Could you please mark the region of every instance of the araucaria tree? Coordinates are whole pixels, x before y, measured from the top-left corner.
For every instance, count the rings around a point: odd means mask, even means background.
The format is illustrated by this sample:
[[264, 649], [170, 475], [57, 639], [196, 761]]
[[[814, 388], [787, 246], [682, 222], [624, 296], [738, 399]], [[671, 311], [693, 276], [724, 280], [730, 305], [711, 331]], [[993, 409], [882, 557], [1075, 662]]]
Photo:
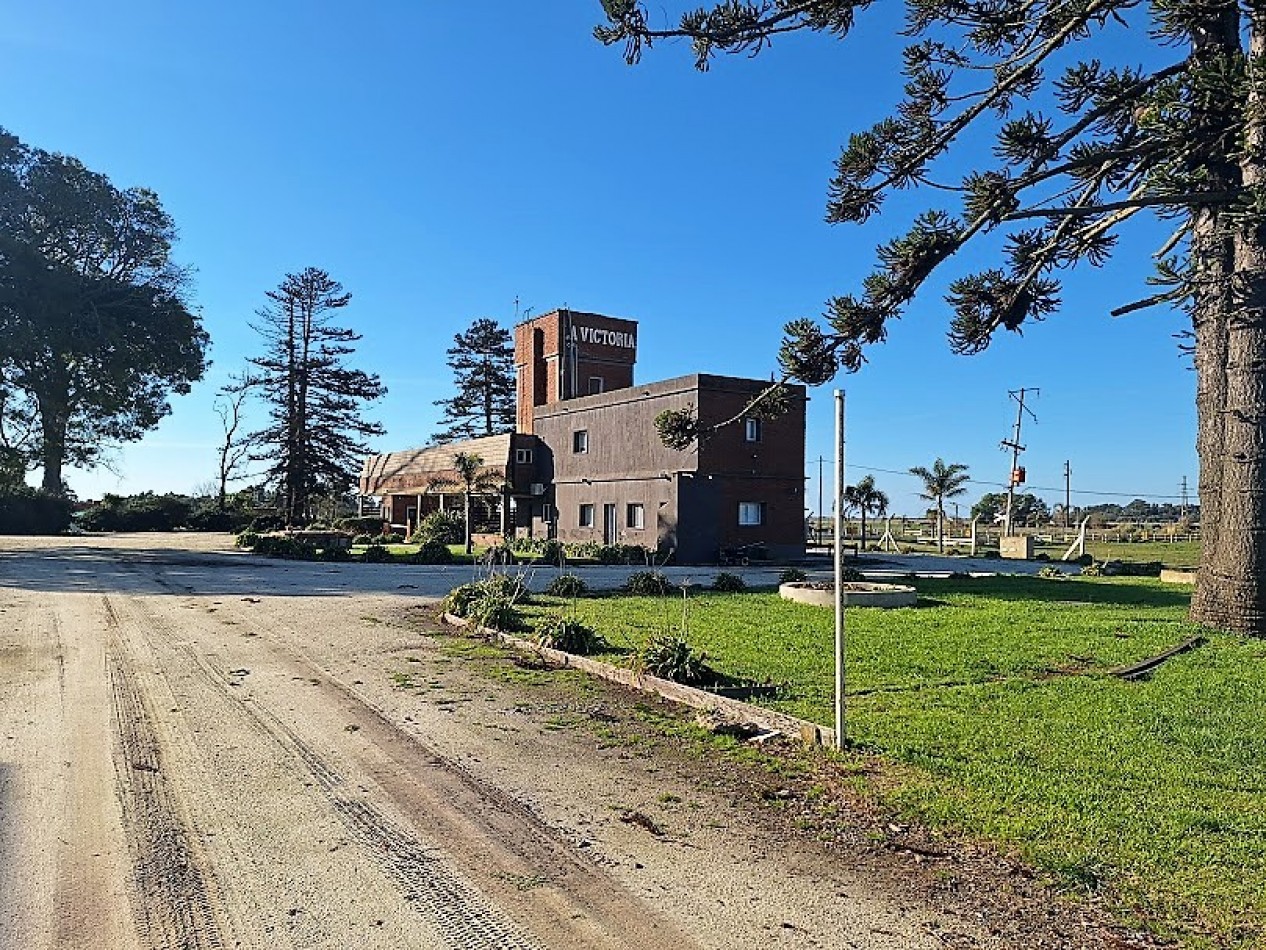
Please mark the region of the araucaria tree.
[[446, 442], [512, 431], [516, 425], [514, 354], [510, 333], [491, 318], [476, 318], [464, 333], [455, 334], [453, 346], [447, 350], [448, 365], [453, 370], [456, 396], [435, 402], [445, 410], [440, 425], [448, 427], [432, 436], [435, 442]]
[[[905, 94], [893, 117], [852, 135], [837, 161], [825, 214], [829, 223], [866, 222], [894, 190], [925, 189], [931, 202], [906, 233], [878, 248], [878, 267], [857, 291], [827, 301], [824, 324], [805, 318], [788, 323], [779, 359], [787, 376], [814, 385], [862, 366], [865, 347], [880, 342], [928, 277], [970, 241], [992, 232], [1001, 251], [997, 266], [957, 276], [949, 285], [949, 345], [960, 354], [983, 351], [998, 328], [1016, 331], [1059, 310], [1060, 273], [1083, 261], [1098, 266], [1108, 261], [1124, 223], [1153, 213], [1172, 230], [1158, 252], [1154, 293], [1114, 310], [1118, 315], [1154, 305], [1182, 306], [1189, 314], [1197, 384], [1197, 430], [1203, 551], [1191, 616], [1200, 622], [1266, 637], [1266, 214], [1266, 5], [1244, 0], [1020, 0], [906, 0]], [[655, 28], [639, 0], [602, 0], [607, 22], [594, 31], [604, 43], [622, 43], [630, 63], [659, 38], [686, 37], [702, 70], [717, 52], [759, 52], [780, 34], [807, 30], [845, 39], [866, 0], [732, 0], [683, 14], [676, 25]], [[976, 166], [952, 182], [947, 156]]]
[[967, 466], [959, 463], [946, 464], [938, 457], [931, 468], [920, 466], [910, 468], [908, 472], [922, 481], [922, 491], [918, 494], [922, 498], [935, 503], [937, 514], [937, 535], [938, 551], [944, 552], [944, 537], [945, 499], [961, 496], [966, 490], [965, 486], [969, 479]]
[[9, 462], [42, 469], [42, 487], [50, 493], [62, 493], [64, 466], [91, 466], [109, 444], [137, 440], [170, 412], [169, 395], [185, 393], [203, 376], [208, 338], [187, 300], [187, 273], [170, 260], [177, 229], [154, 192], [141, 188], [121, 189], [74, 158], [27, 146], [0, 128], [0, 384]]
[[256, 313], [260, 322], [254, 328], [265, 338], [266, 353], [250, 361], [251, 389], [268, 404], [270, 424], [248, 437], [257, 448], [255, 458], [268, 463], [268, 477], [278, 488], [281, 512], [288, 524], [301, 524], [309, 518], [313, 498], [346, 492], [355, 479], [363, 455], [369, 451], [363, 439], [382, 434], [382, 426], [362, 418], [365, 406], [386, 393], [377, 376], [345, 365], [360, 335], [332, 323], [336, 313], [349, 305], [352, 296], [324, 270], [311, 268], [286, 276], [277, 289], [267, 292], [268, 303]]

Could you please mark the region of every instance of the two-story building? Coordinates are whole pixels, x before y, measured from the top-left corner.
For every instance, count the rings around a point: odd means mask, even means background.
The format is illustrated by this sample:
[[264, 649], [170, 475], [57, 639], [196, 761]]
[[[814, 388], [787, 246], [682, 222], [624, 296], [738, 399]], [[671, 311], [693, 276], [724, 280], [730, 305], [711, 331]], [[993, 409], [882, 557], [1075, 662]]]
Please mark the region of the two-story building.
[[[570, 541], [637, 544], [672, 552], [682, 562], [714, 562], [722, 549], [761, 543], [778, 559], [804, 555], [804, 459], [806, 394], [804, 387], [792, 385], [789, 411], [769, 419], [743, 415], [751, 399], [770, 384], [760, 380], [697, 374], [646, 384], [634, 384], [637, 334], [636, 322], [561, 309], [524, 322], [515, 327], [518, 433], [368, 458], [361, 476], [361, 493], [381, 497], [385, 519], [403, 525], [437, 506], [426, 487], [460, 450], [478, 454], [491, 466], [506, 472], [498, 508], [505, 531]], [[655, 419], [660, 412], [689, 408], [697, 415], [706, 435], [684, 451], [665, 447], [656, 434]]]

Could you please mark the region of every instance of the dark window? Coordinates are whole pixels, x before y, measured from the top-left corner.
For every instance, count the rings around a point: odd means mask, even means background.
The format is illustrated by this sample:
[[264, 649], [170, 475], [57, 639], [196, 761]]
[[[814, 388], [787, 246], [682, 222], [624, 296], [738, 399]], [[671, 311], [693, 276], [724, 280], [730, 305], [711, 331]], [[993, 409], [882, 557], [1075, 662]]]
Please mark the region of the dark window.
[[584, 528], [592, 528], [594, 525], [594, 518], [595, 510], [593, 504], [582, 504], [579, 506], [578, 523], [579, 527]]
[[604, 392], [604, 379], [601, 377], [595, 377], [591, 376], [588, 379], [589, 394], [599, 394]]
[[533, 450], [529, 448], [520, 448], [515, 450], [515, 459], [517, 464], [531, 464], [533, 460]]
[[573, 453], [587, 453], [589, 445], [588, 434], [587, 430], [578, 430], [573, 433]]
[[626, 526], [630, 529], [645, 529], [645, 512], [644, 505], [640, 503], [629, 503], [626, 508]]

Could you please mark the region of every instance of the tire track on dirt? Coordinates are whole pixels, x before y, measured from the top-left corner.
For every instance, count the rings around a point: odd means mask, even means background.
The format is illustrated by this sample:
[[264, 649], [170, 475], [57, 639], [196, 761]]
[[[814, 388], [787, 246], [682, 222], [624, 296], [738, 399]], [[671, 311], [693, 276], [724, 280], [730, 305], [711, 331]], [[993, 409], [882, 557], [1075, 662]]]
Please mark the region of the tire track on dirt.
[[132, 863], [135, 923], [144, 946], [185, 950], [222, 950], [226, 945], [220, 922], [226, 919], [215, 880], [179, 813], [179, 803], [164, 774], [163, 754], [143, 695], [130, 666], [130, 659], [120, 638], [121, 622], [109, 599], [102, 597], [110, 636], [107, 648], [107, 673], [112, 696], [118, 750], [115, 765]]
[[[290, 644], [296, 633], [282, 621], [272, 621], [219, 600], [217, 625], [230, 617], [236, 625], [247, 626], [256, 636], [232, 646], [243, 665], [283, 667], [294, 679], [320, 683], [324, 709], [312, 710], [340, 723], [319, 733], [329, 743], [350, 723], [366, 746], [341, 750], [380, 787], [400, 815], [443, 849], [428, 847], [410, 831], [396, 841], [411, 841], [396, 857], [374, 845], [369, 850], [395, 880], [417, 881], [419, 865], [434, 867], [440, 853], [444, 867], [457, 869], [458, 879], [526, 925], [548, 945], [570, 948], [607, 947], [685, 950], [696, 943], [655, 908], [641, 900], [511, 793], [480, 779], [392, 721], [367, 698]], [[245, 704], [228, 678], [188, 644], [177, 642], [168, 622], [141, 599], [134, 602], [149, 625], [203, 672], [204, 678], [276, 736], [330, 792], [332, 802], [342, 780], [312, 744], [268, 710], [257, 695]], [[402, 830], [379, 810], [375, 816], [349, 817], [367, 804], [366, 798], [351, 798], [334, 806], [353, 823], [359, 841], [389, 841]], [[190, 597], [157, 574], [150, 580], [166, 593]], [[322, 783], [322, 767], [336, 778]], [[305, 732], [317, 730], [317, 723], [308, 720]], [[417, 849], [409, 859], [402, 856], [412, 847]]]
[[408, 907], [438, 927], [447, 946], [455, 950], [539, 950], [542, 946], [495, 906], [446, 860], [440, 848], [428, 846], [409, 830], [359, 794], [333, 766], [279, 718], [258, 703], [244, 703], [230, 681], [187, 644], [180, 642], [164, 617], [158, 616], [141, 600], [130, 601], [133, 616], [142, 619], [147, 636], [161, 638], [163, 649], [179, 655], [250, 727], [263, 734], [312, 777], [338, 819], [382, 872], [396, 885]]

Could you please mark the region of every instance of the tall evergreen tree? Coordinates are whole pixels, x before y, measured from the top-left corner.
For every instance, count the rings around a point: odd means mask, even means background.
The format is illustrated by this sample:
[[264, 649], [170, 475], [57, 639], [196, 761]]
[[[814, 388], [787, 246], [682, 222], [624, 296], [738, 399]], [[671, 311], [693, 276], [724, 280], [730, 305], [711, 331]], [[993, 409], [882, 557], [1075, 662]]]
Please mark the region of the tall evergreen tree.
[[25, 433], [10, 460], [41, 467], [45, 491], [62, 493], [65, 465], [92, 466], [109, 444], [137, 440], [170, 412], [169, 395], [186, 393], [203, 374], [208, 337], [187, 301], [188, 275], [170, 259], [177, 230], [154, 192], [141, 188], [121, 189], [74, 158], [28, 146], [0, 128], [0, 388], [7, 440], [15, 431]]
[[447, 427], [433, 435], [434, 442], [446, 442], [513, 431], [516, 423], [516, 400], [513, 345], [510, 333], [491, 318], [476, 318], [465, 332], [454, 335], [454, 345], [447, 350], [448, 365], [453, 370], [456, 396], [435, 402], [445, 410], [440, 424]]
[[[788, 323], [779, 359], [787, 376], [815, 385], [862, 366], [865, 348], [881, 341], [929, 276], [972, 239], [991, 233], [1002, 247], [1000, 265], [959, 276], [949, 284], [950, 346], [959, 353], [980, 353], [998, 329], [1016, 331], [1059, 310], [1060, 273], [1081, 262], [1101, 266], [1112, 254], [1122, 225], [1150, 211], [1173, 229], [1156, 257], [1155, 292], [1113, 311], [1118, 315], [1156, 305], [1179, 305], [1189, 314], [1195, 369], [1203, 551], [1191, 615], [1196, 621], [1266, 637], [1266, 384], [1266, 7], [1249, 0], [1153, 0], [1146, 8], [1136, 0], [907, 0], [903, 24], [905, 93], [893, 116], [852, 135], [837, 161], [825, 213], [828, 223], [867, 222], [894, 190], [921, 189], [934, 197], [905, 234], [877, 248], [878, 265], [859, 290], [826, 303], [825, 325], [805, 318]], [[700, 70], [719, 52], [760, 52], [781, 34], [804, 30], [846, 39], [866, 0], [730, 0], [682, 14], [676, 24], [658, 29], [639, 0], [602, 0], [607, 21], [594, 32], [603, 43], [622, 43], [630, 64], [658, 39], [688, 38]], [[966, 158], [976, 166], [954, 184], [948, 157]], [[1151, 44], [1145, 67], [1138, 64], [1140, 45]], [[978, 147], [992, 136], [991, 159]]]
[[265, 340], [265, 354], [250, 360], [252, 389], [268, 406], [270, 423], [249, 437], [257, 447], [255, 458], [268, 463], [268, 477], [278, 488], [282, 513], [290, 525], [308, 520], [314, 496], [345, 493], [355, 479], [362, 456], [369, 451], [363, 439], [383, 434], [382, 427], [361, 417], [366, 403], [382, 398], [386, 391], [377, 376], [345, 365], [360, 336], [353, 331], [333, 325], [334, 316], [349, 304], [352, 296], [324, 270], [308, 268], [297, 274], [287, 274], [277, 289], [267, 292], [268, 303], [257, 312], [260, 321], [254, 327]]

